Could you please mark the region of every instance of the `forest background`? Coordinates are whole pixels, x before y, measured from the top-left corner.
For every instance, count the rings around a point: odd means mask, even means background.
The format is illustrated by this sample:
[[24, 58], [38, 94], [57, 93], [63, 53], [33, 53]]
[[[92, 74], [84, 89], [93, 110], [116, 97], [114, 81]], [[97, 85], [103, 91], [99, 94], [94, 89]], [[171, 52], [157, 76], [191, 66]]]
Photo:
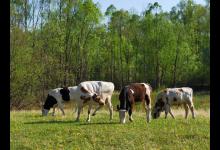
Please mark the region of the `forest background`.
[[[164, 11], [159, 3], [149, 3], [145, 10], [140, 14], [122, 9], [118, 10], [113, 4], [109, 6], [103, 15], [99, 5], [91, 0], [10, 0], [10, 109], [21, 109], [29, 107], [36, 104], [40, 106], [45, 99], [49, 89], [65, 86], [73, 86], [87, 80], [100, 80], [114, 82], [116, 90], [120, 90], [123, 86], [133, 82], [147, 82], [156, 90], [166, 87], [189, 86], [195, 90], [209, 90], [210, 82], [210, 4], [209, 0], [206, 1], [206, 5], [197, 4], [191, 0], [182, 0], [168, 12]], [[107, 17], [107, 23], [103, 22]]]

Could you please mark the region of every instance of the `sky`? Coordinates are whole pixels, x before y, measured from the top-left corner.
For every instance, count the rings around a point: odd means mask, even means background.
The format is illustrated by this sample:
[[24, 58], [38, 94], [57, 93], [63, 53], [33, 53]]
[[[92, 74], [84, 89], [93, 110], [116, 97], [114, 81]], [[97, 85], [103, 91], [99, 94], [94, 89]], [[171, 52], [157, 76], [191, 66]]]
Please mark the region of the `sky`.
[[[129, 10], [136, 10], [133, 12], [135, 12], [140, 15], [140, 13], [141, 13], [147, 8], [148, 4], [148, 3], [152, 3], [157, 2], [162, 6], [162, 10], [164, 11], [168, 11], [169, 12], [173, 6], [175, 6], [181, 1], [179, 0], [93, 0], [93, 2], [97, 3], [97, 1], [100, 5], [100, 6], [102, 13], [106, 13], [105, 12], [108, 6], [110, 6], [112, 3], [116, 8], [118, 10], [122, 9]], [[205, 5], [205, 0], [194, 0], [195, 3]]]

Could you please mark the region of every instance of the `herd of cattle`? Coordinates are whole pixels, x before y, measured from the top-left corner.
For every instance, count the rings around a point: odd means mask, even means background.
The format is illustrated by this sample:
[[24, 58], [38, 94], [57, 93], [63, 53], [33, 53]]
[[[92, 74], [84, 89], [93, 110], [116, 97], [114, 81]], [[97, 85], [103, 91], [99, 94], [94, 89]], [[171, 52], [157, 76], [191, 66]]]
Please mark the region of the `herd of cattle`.
[[[133, 83], [122, 88], [119, 95], [119, 99], [120, 103], [117, 107], [119, 114], [120, 123], [125, 123], [126, 113], [128, 111], [129, 120], [133, 122], [132, 113], [134, 109], [135, 102], [143, 102], [145, 107], [146, 113], [146, 118], [147, 122], [150, 122], [151, 115], [155, 119], [159, 117], [161, 112], [165, 111], [165, 117], [166, 119], [169, 112], [173, 119], [174, 117], [171, 108], [172, 105], [178, 105], [183, 104], [185, 111], [185, 118], [187, 118], [189, 109], [191, 110], [192, 116], [195, 119], [193, 100], [193, 92], [192, 88], [187, 87], [175, 88], [167, 88], [159, 92], [157, 95], [153, 109], [151, 111], [151, 95], [152, 89], [150, 85], [146, 83]], [[93, 105], [97, 107], [92, 114], [94, 116], [99, 109], [106, 105], [107, 105], [110, 113], [110, 120], [114, 119], [113, 118], [113, 108], [111, 100], [114, 89], [114, 85], [112, 82], [96, 81], [84, 81], [86, 82], [81, 82], [78, 86], [58, 88], [49, 91], [47, 98], [43, 106], [42, 111], [43, 116], [47, 115], [50, 109], [53, 108], [52, 116], [55, 112], [55, 108], [58, 107], [62, 112], [65, 116], [64, 107], [64, 102], [72, 100], [76, 103], [77, 109], [77, 116], [76, 121], [79, 121], [81, 111], [84, 105], [88, 105], [88, 114], [87, 121], [90, 122], [91, 110]]]

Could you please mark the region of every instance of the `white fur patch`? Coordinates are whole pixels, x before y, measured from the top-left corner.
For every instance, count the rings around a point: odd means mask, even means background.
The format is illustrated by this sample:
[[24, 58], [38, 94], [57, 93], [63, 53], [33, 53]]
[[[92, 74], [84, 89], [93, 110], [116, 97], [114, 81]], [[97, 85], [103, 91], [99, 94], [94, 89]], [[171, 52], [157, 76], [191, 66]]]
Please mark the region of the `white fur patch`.
[[131, 88], [130, 90], [133, 95], [134, 93], [134, 92]]

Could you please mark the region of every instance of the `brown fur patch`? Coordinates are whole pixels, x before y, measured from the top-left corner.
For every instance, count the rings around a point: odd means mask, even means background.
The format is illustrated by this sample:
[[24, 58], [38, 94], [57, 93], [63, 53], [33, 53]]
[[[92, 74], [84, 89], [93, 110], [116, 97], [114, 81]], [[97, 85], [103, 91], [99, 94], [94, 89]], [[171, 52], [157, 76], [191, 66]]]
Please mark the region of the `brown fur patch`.
[[[127, 108], [131, 114], [134, 109], [134, 106], [136, 102], [143, 102], [144, 105], [149, 105], [151, 102], [150, 95], [146, 95], [146, 89], [144, 85], [144, 84], [137, 83], [133, 83], [129, 85], [124, 87], [123, 88], [120, 93], [119, 95], [120, 105], [124, 106], [125, 103], [129, 103], [129, 106], [126, 106], [126, 110]], [[133, 94], [131, 91], [131, 90], [135, 92]], [[128, 96], [125, 96], [125, 92], [126, 94]], [[125, 109], [124, 107], [123, 109]]]
[[82, 91], [80, 92], [86, 93], [90, 93], [83, 87], [82, 86], [80, 90]]
[[181, 91], [179, 92], [183, 92], [183, 89], [182, 88], [177, 90]]
[[167, 89], [166, 89], [162, 92], [167, 93]]

